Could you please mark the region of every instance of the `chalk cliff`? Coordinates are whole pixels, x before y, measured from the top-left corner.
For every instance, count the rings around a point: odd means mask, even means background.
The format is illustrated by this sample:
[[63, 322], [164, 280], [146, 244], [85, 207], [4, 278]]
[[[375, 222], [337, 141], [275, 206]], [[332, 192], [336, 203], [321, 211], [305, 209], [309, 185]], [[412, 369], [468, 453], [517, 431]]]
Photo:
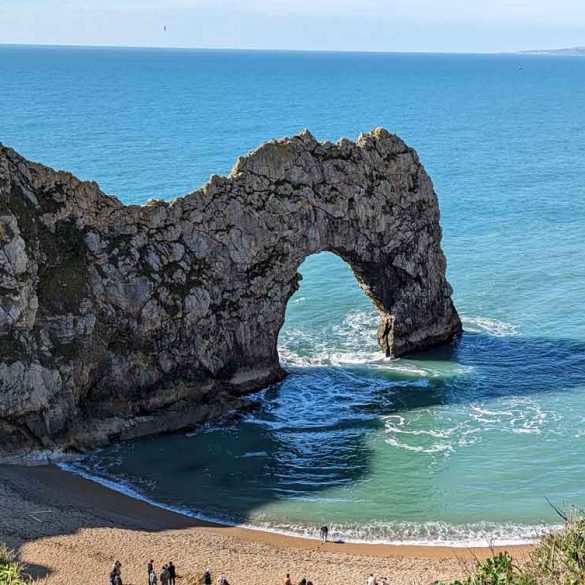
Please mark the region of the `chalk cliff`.
[[145, 434], [190, 426], [219, 414], [238, 403], [242, 394], [282, 379], [276, 339], [284, 320], [287, 301], [299, 285], [298, 267], [308, 255], [328, 250], [344, 258], [381, 315], [378, 339], [383, 352], [397, 356], [450, 341], [462, 330], [446, 279], [437, 197], [415, 151], [387, 131], [379, 129], [360, 136], [357, 142], [319, 143], [307, 132], [265, 144], [238, 160], [228, 177], [213, 176], [202, 189], [170, 202], [152, 200], [143, 206], [127, 206], [100, 191], [98, 185], [29, 161], [0, 144], [0, 452], [21, 453], [33, 449], [83, 449]]

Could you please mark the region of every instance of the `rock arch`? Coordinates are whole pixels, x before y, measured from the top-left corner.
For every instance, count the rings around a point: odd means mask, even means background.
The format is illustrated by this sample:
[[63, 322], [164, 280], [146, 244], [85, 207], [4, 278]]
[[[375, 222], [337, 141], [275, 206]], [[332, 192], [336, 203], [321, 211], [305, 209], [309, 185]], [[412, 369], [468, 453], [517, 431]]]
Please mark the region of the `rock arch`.
[[202, 189], [170, 202], [151, 200], [146, 206], [127, 206], [100, 191], [97, 185], [28, 161], [6, 147], [0, 149], [0, 442], [7, 448], [68, 446], [84, 448], [116, 439], [186, 426], [222, 412], [238, 395], [282, 378], [276, 344], [288, 300], [298, 286], [297, 269], [307, 256], [325, 250], [343, 257], [382, 316], [377, 338], [383, 351], [397, 356], [452, 340], [462, 329], [445, 275], [437, 197], [415, 151], [387, 131], [379, 129], [360, 136], [357, 142], [319, 143], [307, 132], [263, 145], [237, 161], [228, 177], [213, 176]]

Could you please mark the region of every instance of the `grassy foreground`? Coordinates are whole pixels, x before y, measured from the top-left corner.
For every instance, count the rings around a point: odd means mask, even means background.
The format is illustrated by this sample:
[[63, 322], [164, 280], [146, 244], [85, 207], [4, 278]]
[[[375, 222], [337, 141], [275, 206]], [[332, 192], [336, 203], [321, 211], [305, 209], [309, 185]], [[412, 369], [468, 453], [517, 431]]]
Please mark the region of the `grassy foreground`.
[[[520, 565], [506, 552], [497, 554], [482, 562], [478, 562], [472, 574], [460, 581], [455, 581], [449, 585], [585, 585], [585, 516], [583, 512], [574, 510], [569, 516], [559, 511], [564, 523], [564, 529], [544, 535], [536, 545], [529, 558]], [[448, 585], [437, 582], [433, 585]]]
[[32, 580], [28, 576], [24, 574], [25, 566], [17, 560], [15, 554], [4, 545], [0, 544], [0, 585], [28, 585], [32, 584]]

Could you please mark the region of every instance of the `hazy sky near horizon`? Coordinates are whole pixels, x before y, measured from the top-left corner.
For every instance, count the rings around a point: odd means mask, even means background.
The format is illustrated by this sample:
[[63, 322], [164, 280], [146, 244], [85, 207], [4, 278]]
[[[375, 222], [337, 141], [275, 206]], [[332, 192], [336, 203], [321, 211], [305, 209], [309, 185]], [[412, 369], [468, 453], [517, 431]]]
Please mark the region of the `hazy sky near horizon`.
[[316, 50], [482, 52], [567, 47], [585, 45], [585, 0], [157, 0], [0, 0], [0, 43], [99, 45], [132, 46]]

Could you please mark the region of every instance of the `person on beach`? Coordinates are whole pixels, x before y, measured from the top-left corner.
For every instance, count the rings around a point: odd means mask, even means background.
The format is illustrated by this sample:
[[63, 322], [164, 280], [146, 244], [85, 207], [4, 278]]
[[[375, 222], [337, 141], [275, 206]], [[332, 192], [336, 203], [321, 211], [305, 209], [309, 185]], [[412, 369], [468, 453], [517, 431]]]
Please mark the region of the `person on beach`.
[[116, 560], [113, 564], [109, 579], [111, 585], [122, 585], [121, 570], [122, 565], [120, 561]]
[[148, 585], [152, 585], [151, 576], [154, 572], [154, 562], [152, 558], [147, 564], [147, 569]]
[[157, 576], [155, 571], [153, 567], [153, 569], [152, 571], [149, 575], [149, 585], [157, 585]]
[[285, 585], [292, 585], [292, 580], [291, 582], [290, 574], [287, 574], [286, 576]]
[[113, 568], [110, 574], [110, 585], [122, 585], [122, 578], [117, 570]]
[[367, 580], [367, 585], [377, 585], [377, 582], [375, 577], [374, 574], [370, 574]]
[[176, 569], [172, 561], [170, 561], [167, 567], [169, 574], [169, 585], [175, 585], [176, 575]]
[[299, 585], [307, 585], [307, 581], [306, 578], [302, 578], [300, 582], [299, 581]]
[[163, 585], [168, 585], [169, 581], [169, 572], [167, 566], [168, 565], [164, 565], [161, 572], [160, 577], [160, 584]]
[[328, 538], [328, 534], [329, 530], [327, 526], [325, 525], [321, 527], [320, 531], [320, 535], [321, 539], [323, 542], [327, 542]]
[[229, 585], [229, 584], [226, 578], [222, 575], [220, 575], [218, 579], [218, 585]]
[[203, 579], [203, 585], [212, 585], [212, 578], [210, 569], [209, 568], [204, 572]]

